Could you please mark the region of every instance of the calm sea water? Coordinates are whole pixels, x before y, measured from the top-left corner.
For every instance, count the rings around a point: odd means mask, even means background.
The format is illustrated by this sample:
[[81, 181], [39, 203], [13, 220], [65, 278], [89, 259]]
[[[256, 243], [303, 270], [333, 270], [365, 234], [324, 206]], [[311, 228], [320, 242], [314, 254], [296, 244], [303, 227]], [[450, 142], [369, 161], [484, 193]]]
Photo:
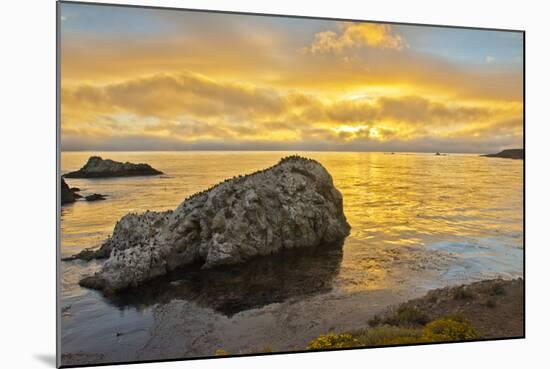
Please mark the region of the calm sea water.
[[[432, 154], [343, 153], [297, 152], [321, 162], [332, 175], [336, 186], [343, 193], [345, 213], [352, 230], [341, 252], [288, 257], [285, 269], [268, 261], [240, 272], [240, 276], [231, 271], [201, 277], [192, 273], [154, 287], [155, 293], [140, 293], [114, 300], [78, 286], [79, 278], [100, 268], [101, 262], [62, 262], [62, 352], [90, 355], [89, 360], [131, 360], [212, 355], [215, 349], [232, 347], [235, 353], [248, 351], [253, 343], [270, 345], [274, 350], [292, 349], [301, 343], [286, 331], [284, 324], [306, 332], [303, 339], [330, 329], [339, 330], [393, 302], [422, 293], [427, 289], [499, 276], [507, 278], [522, 276], [523, 264], [523, 161], [464, 155], [436, 156]], [[67, 257], [89, 247], [97, 247], [112, 231], [117, 220], [128, 212], [174, 209], [187, 196], [235, 175], [247, 173], [273, 165], [282, 157], [296, 152], [111, 152], [107, 153], [63, 152], [61, 160], [62, 173], [79, 169], [92, 154], [120, 161], [145, 162], [164, 172], [164, 176], [105, 179], [67, 179], [70, 187], [79, 187], [83, 194], [99, 193], [109, 196], [107, 201], [89, 202], [81, 201], [62, 207], [61, 222], [61, 253]], [[168, 329], [167, 323], [184, 303], [188, 310], [192, 303], [194, 317], [204, 322], [204, 326], [181, 328], [182, 341], [173, 325]], [[274, 323], [268, 317], [287, 314], [278, 337], [265, 342]], [[320, 316], [308, 324], [300, 314], [288, 315], [288, 311], [297, 304]], [[313, 308], [321, 303], [331, 305], [331, 312]], [[231, 332], [239, 332], [240, 343], [236, 344]], [[205, 337], [203, 327], [209, 327], [212, 339]], [[281, 285], [276, 282], [286, 277], [288, 283]], [[232, 283], [219, 284], [229, 276]], [[247, 327], [245, 334], [234, 327]], [[251, 286], [250, 277], [259, 281]]]

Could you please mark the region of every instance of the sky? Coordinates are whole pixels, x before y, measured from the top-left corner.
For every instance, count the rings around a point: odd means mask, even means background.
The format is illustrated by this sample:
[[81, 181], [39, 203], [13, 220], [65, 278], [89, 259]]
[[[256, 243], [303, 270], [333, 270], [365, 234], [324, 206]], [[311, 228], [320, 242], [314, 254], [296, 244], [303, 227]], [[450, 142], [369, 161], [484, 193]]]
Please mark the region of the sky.
[[482, 153], [523, 146], [523, 33], [514, 32], [261, 16], [61, 3], [60, 20], [61, 56], [61, 146], [63, 151], [275, 150], [453, 152]]

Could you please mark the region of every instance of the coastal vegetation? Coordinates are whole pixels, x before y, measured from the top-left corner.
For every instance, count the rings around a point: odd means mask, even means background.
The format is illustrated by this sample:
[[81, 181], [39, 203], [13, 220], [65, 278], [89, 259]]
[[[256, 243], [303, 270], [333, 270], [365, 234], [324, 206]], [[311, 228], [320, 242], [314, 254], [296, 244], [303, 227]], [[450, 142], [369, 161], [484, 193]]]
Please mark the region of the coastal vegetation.
[[[523, 280], [520, 278], [512, 280], [493, 279], [463, 285], [432, 290], [423, 296], [389, 308], [381, 314], [373, 316], [362, 329], [339, 332], [330, 331], [319, 335], [297, 350], [323, 350], [433, 343], [457, 342], [500, 337], [518, 338], [524, 336], [523, 323], [516, 317], [523, 316]], [[233, 354], [219, 348], [214, 355], [229, 355]], [[271, 353], [271, 345], [269, 350], [254, 350], [245, 353]]]
[[392, 325], [382, 325], [352, 332], [336, 334], [332, 333], [321, 335], [310, 342], [307, 348], [313, 350], [339, 348], [365, 347], [412, 344], [423, 343], [448, 342], [470, 340], [478, 338], [479, 334], [469, 321], [458, 315], [454, 315], [441, 318], [428, 323], [422, 328], [407, 327]]
[[340, 348], [382, 346], [424, 343], [451, 342], [500, 337], [523, 337], [523, 323], [516, 318], [523, 315], [523, 280], [519, 278], [514, 280], [487, 280], [470, 284], [433, 290], [421, 298], [413, 299], [395, 307], [391, 307], [381, 315], [375, 315], [368, 323], [368, 327], [354, 331], [322, 334], [310, 342], [306, 348], [313, 350]]

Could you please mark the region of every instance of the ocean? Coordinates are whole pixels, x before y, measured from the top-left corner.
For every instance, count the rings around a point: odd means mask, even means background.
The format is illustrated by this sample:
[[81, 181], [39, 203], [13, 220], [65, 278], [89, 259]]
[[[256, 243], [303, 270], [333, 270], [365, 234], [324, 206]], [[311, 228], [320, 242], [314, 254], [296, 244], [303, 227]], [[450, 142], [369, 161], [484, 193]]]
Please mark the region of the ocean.
[[99, 179], [66, 179], [70, 187], [78, 187], [84, 195], [95, 193], [107, 195], [107, 200], [92, 202], [81, 201], [61, 207], [61, 253], [64, 258], [90, 247], [97, 247], [110, 235], [117, 220], [127, 213], [174, 209], [188, 196], [228, 178], [272, 166], [285, 156], [295, 154], [316, 159], [326, 167], [343, 196], [345, 214], [352, 229], [341, 250], [310, 252], [262, 261], [242, 268], [209, 273], [189, 272], [123, 296], [111, 297], [78, 286], [78, 279], [98, 269], [103, 261], [67, 261], [61, 263], [62, 353], [85, 355], [93, 362], [145, 360], [210, 356], [219, 348], [235, 354], [254, 352], [266, 347], [274, 351], [302, 350], [311, 339], [322, 333], [364, 327], [367, 319], [389, 305], [420, 295], [429, 289], [497, 277], [512, 278], [523, 276], [523, 161], [482, 157], [472, 154], [437, 155], [425, 153], [299, 152], [62, 152], [61, 173], [78, 170], [92, 154], [119, 161], [148, 164], [166, 174], [158, 176]]

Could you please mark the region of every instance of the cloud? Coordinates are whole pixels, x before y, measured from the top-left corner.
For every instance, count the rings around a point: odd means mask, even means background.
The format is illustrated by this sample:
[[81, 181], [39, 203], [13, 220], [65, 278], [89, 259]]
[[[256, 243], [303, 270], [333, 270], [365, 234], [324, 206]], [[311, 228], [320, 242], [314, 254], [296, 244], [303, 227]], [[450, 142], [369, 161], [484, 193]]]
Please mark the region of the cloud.
[[258, 142], [281, 143], [299, 143], [314, 142], [323, 147], [346, 147], [354, 142], [354, 150], [360, 147], [371, 147], [373, 142], [412, 141], [422, 138], [453, 137], [490, 137], [495, 131], [503, 136], [514, 137], [521, 136], [522, 118], [522, 104], [487, 105], [456, 101], [434, 100], [422, 96], [414, 95], [326, 99], [322, 96], [272, 87], [259, 87], [249, 83], [218, 80], [187, 72], [178, 74], [160, 74], [97, 86], [86, 84], [62, 88], [62, 121], [63, 147], [74, 147], [81, 137], [88, 137], [93, 142], [111, 142], [115, 136], [120, 144], [124, 143], [123, 137], [140, 137], [146, 135], [157, 138], [154, 147], [164, 139], [170, 138], [170, 148], [176, 141], [187, 147], [203, 142], [225, 142], [224, 147], [235, 142], [247, 143], [242, 148], [254, 148]]
[[446, 104], [439, 102], [434, 102], [419, 96], [407, 96], [399, 98], [383, 97], [378, 100], [379, 110], [379, 114], [383, 117], [399, 121], [403, 121], [413, 123], [435, 123], [439, 125], [444, 125], [468, 122], [475, 122], [489, 118], [493, 113], [491, 108], [475, 106], [471, 107], [458, 104]]
[[340, 25], [339, 33], [328, 31], [318, 32], [315, 36], [313, 43], [306, 50], [314, 54], [339, 53], [347, 49], [365, 47], [402, 50], [406, 45], [405, 40], [399, 35], [393, 32], [390, 25], [370, 23], [353, 23], [347, 22]]
[[457, 130], [453, 133], [457, 137], [465, 138], [478, 137], [509, 138], [519, 138], [523, 137], [523, 119], [518, 116], [510, 118], [506, 118], [488, 121], [477, 125], [467, 126]]
[[134, 79], [101, 86], [86, 85], [62, 88], [63, 113], [71, 120], [70, 116], [74, 111], [76, 120], [79, 114], [87, 119], [91, 117], [125, 113], [146, 117], [154, 117], [161, 120], [176, 120], [183, 116], [193, 116], [200, 120], [211, 118], [242, 122], [262, 122], [267, 118], [271, 121], [296, 120], [313, 124], [322, 122], [339, 123], [381, 121], [400, 122], [410, 124], [436, 124], [440, 125], [459, 124], [484, 120], [500, 112], [507, 112], [501, 108], [494, 108], [476, 105], [472, 106], [458, 102], [442, 102], [415, 95], [392, 97], [349, 99], [344, 98], [325, 100], [317, 96], [290, 90], [260, 87], [250, 84], [212, 80], [203, 76], [191, 73], [181, 73], [176, 75], [162, 74]]
[[494, 62], [496, 60], [495, 57], [491, 56], [486, 56], [485, 58], [485, 62], [489, 64]]
[[[72, 19], [61, 27], [61, 120], [63, 149], [216, 149], [248, 149], [421, 150], [447, 151], [445, 144], [457, 151], [470, 151], [493, 143], [493, 149], [522, 142], [523, 78], [521, 63], [512, 63], [495, 47], [485, 49], [480, 63], [469, 63], [446, 52], [446, 33], [430, 28], [420, 35], [412, 27], [375, 24], [296, 19], [287, 19], [201, 13], [143, 11], [127, 17], [108, 13]], [[477, 45], [464, 49], [479, 59]], [[462, 35], [463, 30], [454, 30], [455, 37]]]
[[381, 97], [376, 99], [342, 100], [331, 103], [324, 103], [320, 102], [309, 104], [302, 115], [311, 121], [323, 121], [347, 123], [360, 122], [383, 121], [413, 125], [421, 124], [425, 126], [431, 125], [444, 126], [455, 124], [465, 124], [482, 121], [498, 114], [507, 114], [508, 110], [501, 108], [493, 108], [485, 106], [470, 106], [458, 103], [446, 103], [430, 100], [420, 96], [408, 95], [399, 97]]
[[65, 124], [71, 125], [75, 119], [85, 120], [89, 118], [88, 112], [93, 115], [110, 114], [125, 112], [146, 117], [151, 116], [163, 119], [175, 119], [182, 115], [191, 115], [199, 117], [220, 116], [230, 116], [234, 118], [249, 119], [255, 115], [268, 114], [274, 115], [281, 114], [285, 107], [285, 101], [275, 90], [257, 87], [249, 84], [228, 82], [219, 82], [191, 73], [181, 73], [176, 75], [162, 74], [128, 80], [100, 86], [84, 84], [75, 86], [62, 88], [63, 113], [65, 117]]
[[[470, 65], [453, 62], [436, 55], [418, 52], [411, 47], [406, 49], [404, 38], [394, 32], [389, 25], [362, 23], [342, 23], [339, 31], [329, 31], [324, 27], [317, 27], [318, 33], [331, 32], [336, 36], [330, 39], [340, 46], [318, 46], [318, 52], [311, 53], [311, 42], [316, 33], [299, 32], [291, 37], [288, 29], [269, 30], [243, 21], [238, 24], [228, 22], [200, 22], [192, 17], [194, 22], [180, 22], [178, 32], [166, 34], [161, 37], [143, 36], [126, 39], [119, 37], [107, 37], [102, 34], [78, 34], [66, 32], [62, 36], [62, 85], [67, 86], [73, 84], [108, 84], [162, 73], [172, 75], [188, 71], [218, 79], [246, 82], [265, 87], [290, 88], [303, 92], [345, 91], [382, 86], [395, 86], [410, 93], [428, 95], [444, 95], [457, 98], [522, 100], [522, 68], [511, 68], [496, 62], [480, 65]], [[401, 44], [403, 48], [397, 53], [395, 48]], [[372, 46], [364, 46], [368, 39]]]
[[144, 135], [119, 135], [101, 139], [68, 135], [63, 138], [63, 150], [100, 151], [169, 151], [192, 150], [241, 150], [245, 149], [257, 151], [381, 151], [398, 151], [476, 153], [491, 153], [504, 149], [522, 147], [522, 138], [505, 136], [491, 137], [478, 137], [465, 141], [460, 137], [426, 137], [409, 140], [405, 140], [397, 138], [386, 141], [379, 141], [371, 139], [329, 140], [324, 139], [287, 141], [276, 141], [264, 139], [246, 140], [223, 140], [183, 141], [170, 137], [160, 137]]

